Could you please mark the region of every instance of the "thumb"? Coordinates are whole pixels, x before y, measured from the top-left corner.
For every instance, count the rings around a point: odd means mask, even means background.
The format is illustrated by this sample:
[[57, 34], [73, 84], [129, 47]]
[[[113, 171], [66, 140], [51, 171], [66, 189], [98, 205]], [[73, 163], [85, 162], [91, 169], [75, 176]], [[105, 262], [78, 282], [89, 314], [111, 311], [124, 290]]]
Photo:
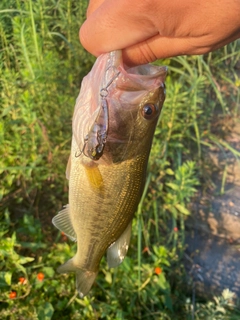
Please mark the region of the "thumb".
[[[81, 27], [79, 35], [80, 37], [80, 41], [85, 49], [94, 55], [97, 56], [104, 53], [119, 49], [124, 49], [146, 40], [158, 34], [158, 31], [152, 20], [152, 15], [145, 13], [150, 9], [146, 6], [145, 1], [141, 1], [117, 0], [97, 0], [98, 2], [93, 1], [90, 5], [89, 12], [93, 12], [88, 17]], [[102, 1], [102, 3], [98, 8], [97, 5]]]
[[100, 7], [105, 0], [90, 0], [89, 3], [87, 10], [87, 17], [88, 17], [99, 7]]

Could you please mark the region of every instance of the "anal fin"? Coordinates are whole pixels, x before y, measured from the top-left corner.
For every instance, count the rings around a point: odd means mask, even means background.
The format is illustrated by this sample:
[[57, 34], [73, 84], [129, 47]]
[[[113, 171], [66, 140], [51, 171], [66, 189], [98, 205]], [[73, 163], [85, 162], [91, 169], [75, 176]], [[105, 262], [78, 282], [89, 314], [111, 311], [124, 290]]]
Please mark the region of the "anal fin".
[[77, 241], [77, 236], [73, 228], [72, 223], [70, 217], [69, 209], [69, 205], [66, 205], [52, 220], [53, 225], [61, 231], [65, 233], [72, 241]]
[[107, 258], [108, 266], [111, 268], [117, 267], [120, 263], [121, 264], [125, 257], [127, 253], [129, 246], [131, 235], [132, 223], [131, 221], [123, 233], [119, 238], [119, 239], [114, 242], [107, 250]]

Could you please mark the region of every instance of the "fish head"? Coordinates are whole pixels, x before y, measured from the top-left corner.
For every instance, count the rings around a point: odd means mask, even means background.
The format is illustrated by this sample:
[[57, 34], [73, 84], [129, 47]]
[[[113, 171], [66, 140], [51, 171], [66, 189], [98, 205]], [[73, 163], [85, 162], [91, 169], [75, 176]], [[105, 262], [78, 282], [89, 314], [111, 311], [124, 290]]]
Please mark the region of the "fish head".
[[117, 163], [130, 159], [144, 153], [149, 154], [155, 129], [159, 118], [165, 97], [165, 89], [164, 82], [167, 70], [166, 67], [155, 66], [150, 64], [129, 68], [124, 65], [122, 59], [122, 52], [119, 50], [100, 56], [97, 60], [91, 72], [85, 77], [75, 108], [73, 120], [73, 134], [82, 156], [90, 156], [92, 159], [104, 164]]
[[154, 133], [162, 108], [165, 97], [165, 90], [164, 81], [166, 74], [166, 67], [159, 67], [148, 64], [148, 65], [139, 66], [129, 69], [124, 68], [122, 64], [118, 69], [120, 72], [115, 84], [109, 91], [109, 130], [105, 156], [109, 150], [109, 155], [114, 163], [136, 157], [144, 152], [148, 154], [150, 150]]

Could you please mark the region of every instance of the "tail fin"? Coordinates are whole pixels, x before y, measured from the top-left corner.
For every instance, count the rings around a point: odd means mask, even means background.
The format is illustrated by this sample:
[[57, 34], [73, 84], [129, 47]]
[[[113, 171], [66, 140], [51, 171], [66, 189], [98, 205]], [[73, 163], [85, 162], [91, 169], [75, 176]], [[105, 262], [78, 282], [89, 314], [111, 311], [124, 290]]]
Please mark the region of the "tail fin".
[[97, 272], [87, 271], [89, 270], [84, 270], [78, 267], [74, 260], [74, 258], [72, 258], [58, 268], [57, 271], [60, 273], [64, 273], [75, 272], [76, 274], [76, 287], [78, 291], [81, 298], [83, 298], [90, 290], [94, 282], [97, 275]]

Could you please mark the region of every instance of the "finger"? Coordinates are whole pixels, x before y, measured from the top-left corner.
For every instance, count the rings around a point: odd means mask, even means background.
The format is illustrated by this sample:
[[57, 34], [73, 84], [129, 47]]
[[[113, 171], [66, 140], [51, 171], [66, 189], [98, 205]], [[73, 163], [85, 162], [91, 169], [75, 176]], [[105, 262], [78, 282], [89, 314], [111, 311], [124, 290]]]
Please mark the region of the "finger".
[[123, 57], [124, 61], [128, 66], [132, 66], [152, 62], [158, 59], [162, 59], [172, 57], [183, 55], [194, 55], [203, 54], [211, 51], [215, 49], [211, 46], [204, 45], [204, 39], [202, 45], [199, 44], [199, 39], [193, 38], [170, 38], [158, 36], [151, 37], [152, 38], [127, 48], [123, 50]]
[[118, 49], [122, 49], [143, 41], [159, 33], [153, 22], [149, 17], [155, 17], [152, 13], [149, 5], [147, 6], [148, 1], [137, 1], [137, 2], [126, 0], [107, 0], [102, 3], [102, 5], [93, 11], [80, 29], [80, 40], [82, 44], [88, 51], [97, 56], [102, 53], [103, 53]]
[[217, 43], [212, 44], [212, 40], [207, 37], [203, 36], [201, 39], [192, 37], [192, 38], [187, 37], [179, 38], [172, 38], [157, 36], [152, 37], [152, 38], [130, 47], [123, 50], [123, 59], [125, 63], [129, 66], [139, 65], [155, 61], [155, 60], [160, 59], [169, 58], [182, 55], [199, 55], [207, 53], [216, 50], [233, 41], [238, 39], [239, 37], [237, 33]]

